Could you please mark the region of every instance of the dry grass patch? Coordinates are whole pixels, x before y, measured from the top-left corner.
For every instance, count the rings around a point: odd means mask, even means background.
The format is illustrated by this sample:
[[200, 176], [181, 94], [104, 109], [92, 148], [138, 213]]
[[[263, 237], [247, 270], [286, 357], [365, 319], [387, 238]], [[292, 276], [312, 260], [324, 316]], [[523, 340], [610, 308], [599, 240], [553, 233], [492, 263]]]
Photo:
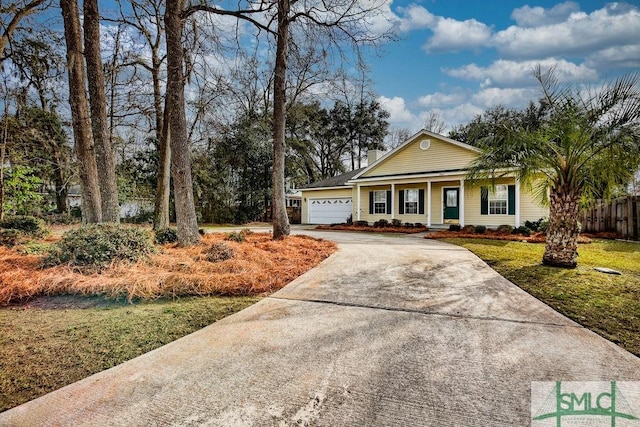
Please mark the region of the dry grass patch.
[[[83, 274], [75, 268], [68, 265], [43, 268], [44, 255], [31, 255], [20, 253], [17, 249], [0, 248], [0, 305], [18, 302], [41, 295], [75, 294], [80, 295], [103, 295], [114, 298], [125, 297], [130, 301], [134, 299], [172, 298], [193, 295], [223, 295], [227, 296], [262, 295], [276, 291], [295, 278], [315, 266], [336, 250], [334, 243], [305, 236], [291, 236], [281, 241], [273, 241], [270, 234], [260, 233], [247, 234], [245, 242], [224, 241], [225, 234], [209, 234], [203, 237], [201, 244], [186, 248], [179, 248], [175, 245], [164, 245], [160, 253], [151, 255], [146, 259], [132, 264], [126, 263], [114, 264], [99, 272]], [[212, 246], [223, 241], [235, 256], [223, 261], [211, 262], [209, 252]]]

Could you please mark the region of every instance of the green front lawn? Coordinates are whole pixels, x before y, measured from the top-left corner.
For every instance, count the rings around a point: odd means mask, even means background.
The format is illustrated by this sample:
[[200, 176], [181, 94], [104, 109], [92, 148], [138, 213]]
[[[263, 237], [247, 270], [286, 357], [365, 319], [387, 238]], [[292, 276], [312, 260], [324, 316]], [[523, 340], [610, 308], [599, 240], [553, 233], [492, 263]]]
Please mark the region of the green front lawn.
[[[572, 270], [547, 267], [540, 265], [545, 244], [538, 244], [477, 239], [450, 238], [444, 240], [469, 249], [509, 280], [559, 312], [635, 354], [640, 356], [640, 243], [597, 240], [590, 244], [580, 244], [579, 249], [578, 268]], [[605, 274], [595, 271], [593, 267], [608, 267], [621, 272], [622, 276]]]
[[36, 299], [30, 305], [0, 308], [0, 412], [138, 356], [186, 335], [238, 311], [258, 301], [256, 297], [218, 297], [186, 298], [173, 301], [160, 300], [153, 302], [134, 304], [113, 302], [96, 297], [62, 297]]

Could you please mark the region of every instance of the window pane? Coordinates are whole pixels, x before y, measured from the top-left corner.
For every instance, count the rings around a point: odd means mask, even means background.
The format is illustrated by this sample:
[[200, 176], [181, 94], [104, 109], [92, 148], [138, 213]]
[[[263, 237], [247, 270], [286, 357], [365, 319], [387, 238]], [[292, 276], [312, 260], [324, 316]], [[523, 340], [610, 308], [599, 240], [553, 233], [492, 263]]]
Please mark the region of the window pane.
[[374, 200], [375, 202], [386, 203], [386, 191], [375, 191], [374, 194]]
[[417, 214], [418, 212], [417, 206], [417, 202], [407, 202], [405, 205], [405, 214]]
[[446, 193], [446, 206], [449, 207], [457, 207], [457, 190], [447, 190]]
[[417, 202], [418, 200], [418, 190], [416, 189], [407, 189], [409, 190], [405, 190], [405, 201], [408, 202]]
[[507, 200], [508, 196], [508, 186], [506, 185], [496, 185], [495, 191], [493, 195], [492, 199], [497, 200]]

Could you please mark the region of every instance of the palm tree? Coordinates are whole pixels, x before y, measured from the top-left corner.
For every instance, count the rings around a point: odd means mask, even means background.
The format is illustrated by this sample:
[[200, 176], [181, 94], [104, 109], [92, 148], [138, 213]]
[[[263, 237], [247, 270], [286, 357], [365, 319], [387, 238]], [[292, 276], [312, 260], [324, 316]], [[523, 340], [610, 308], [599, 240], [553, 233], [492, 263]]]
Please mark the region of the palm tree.
[[550, 209], [545, 252], [542, 261], [544, 265], [573, 268], [577, 265], [577, 239], [580, 229], [578, 220], [582, 202], [594, 198], [609, 197], [614, 189], [628, 182], [640, 165], [640, 74], [629, 74], [607, 82], [597, 90], [559, 85], [553, 69], [543, 72], [539, 66], [533, 73], [542, 90], [542, 97], [539, 102], [540, 119], [533, 124], [506, 122], [499, 124], [493, 135], [477, 142], [483, 152], [470, 167], [469, 176], [470, 181], [491, 181], [502, 176], [515, 175], [522, 183], [531, 185], [541, 199], [548, 202]]

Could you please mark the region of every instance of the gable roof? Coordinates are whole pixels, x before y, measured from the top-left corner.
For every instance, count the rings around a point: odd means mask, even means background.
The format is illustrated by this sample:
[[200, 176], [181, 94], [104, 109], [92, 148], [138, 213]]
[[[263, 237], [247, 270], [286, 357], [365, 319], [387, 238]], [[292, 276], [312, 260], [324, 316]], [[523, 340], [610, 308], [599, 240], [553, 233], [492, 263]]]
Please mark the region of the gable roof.
[[338, 187], [343, 186], [348, 187], [347, 182], [355, 176], [366, 169], [366, 167], [347, 172], [343, 174], [332, 177], [319, 181], [310, 184], [301, 189], [312, 189], [334, 187]]
[[365, 168], [361, 169], [359, 173], [353, 176], [352, 180], [356, 180], [369, 171], [396, 154], [421, 137], [431, 137], [475, 153], [479, 153], [482, 151], [476, 147], [470, 145], [423, 129], [410, 137], [401, 144], [392, 150], [386, 153], [370, 165]]

